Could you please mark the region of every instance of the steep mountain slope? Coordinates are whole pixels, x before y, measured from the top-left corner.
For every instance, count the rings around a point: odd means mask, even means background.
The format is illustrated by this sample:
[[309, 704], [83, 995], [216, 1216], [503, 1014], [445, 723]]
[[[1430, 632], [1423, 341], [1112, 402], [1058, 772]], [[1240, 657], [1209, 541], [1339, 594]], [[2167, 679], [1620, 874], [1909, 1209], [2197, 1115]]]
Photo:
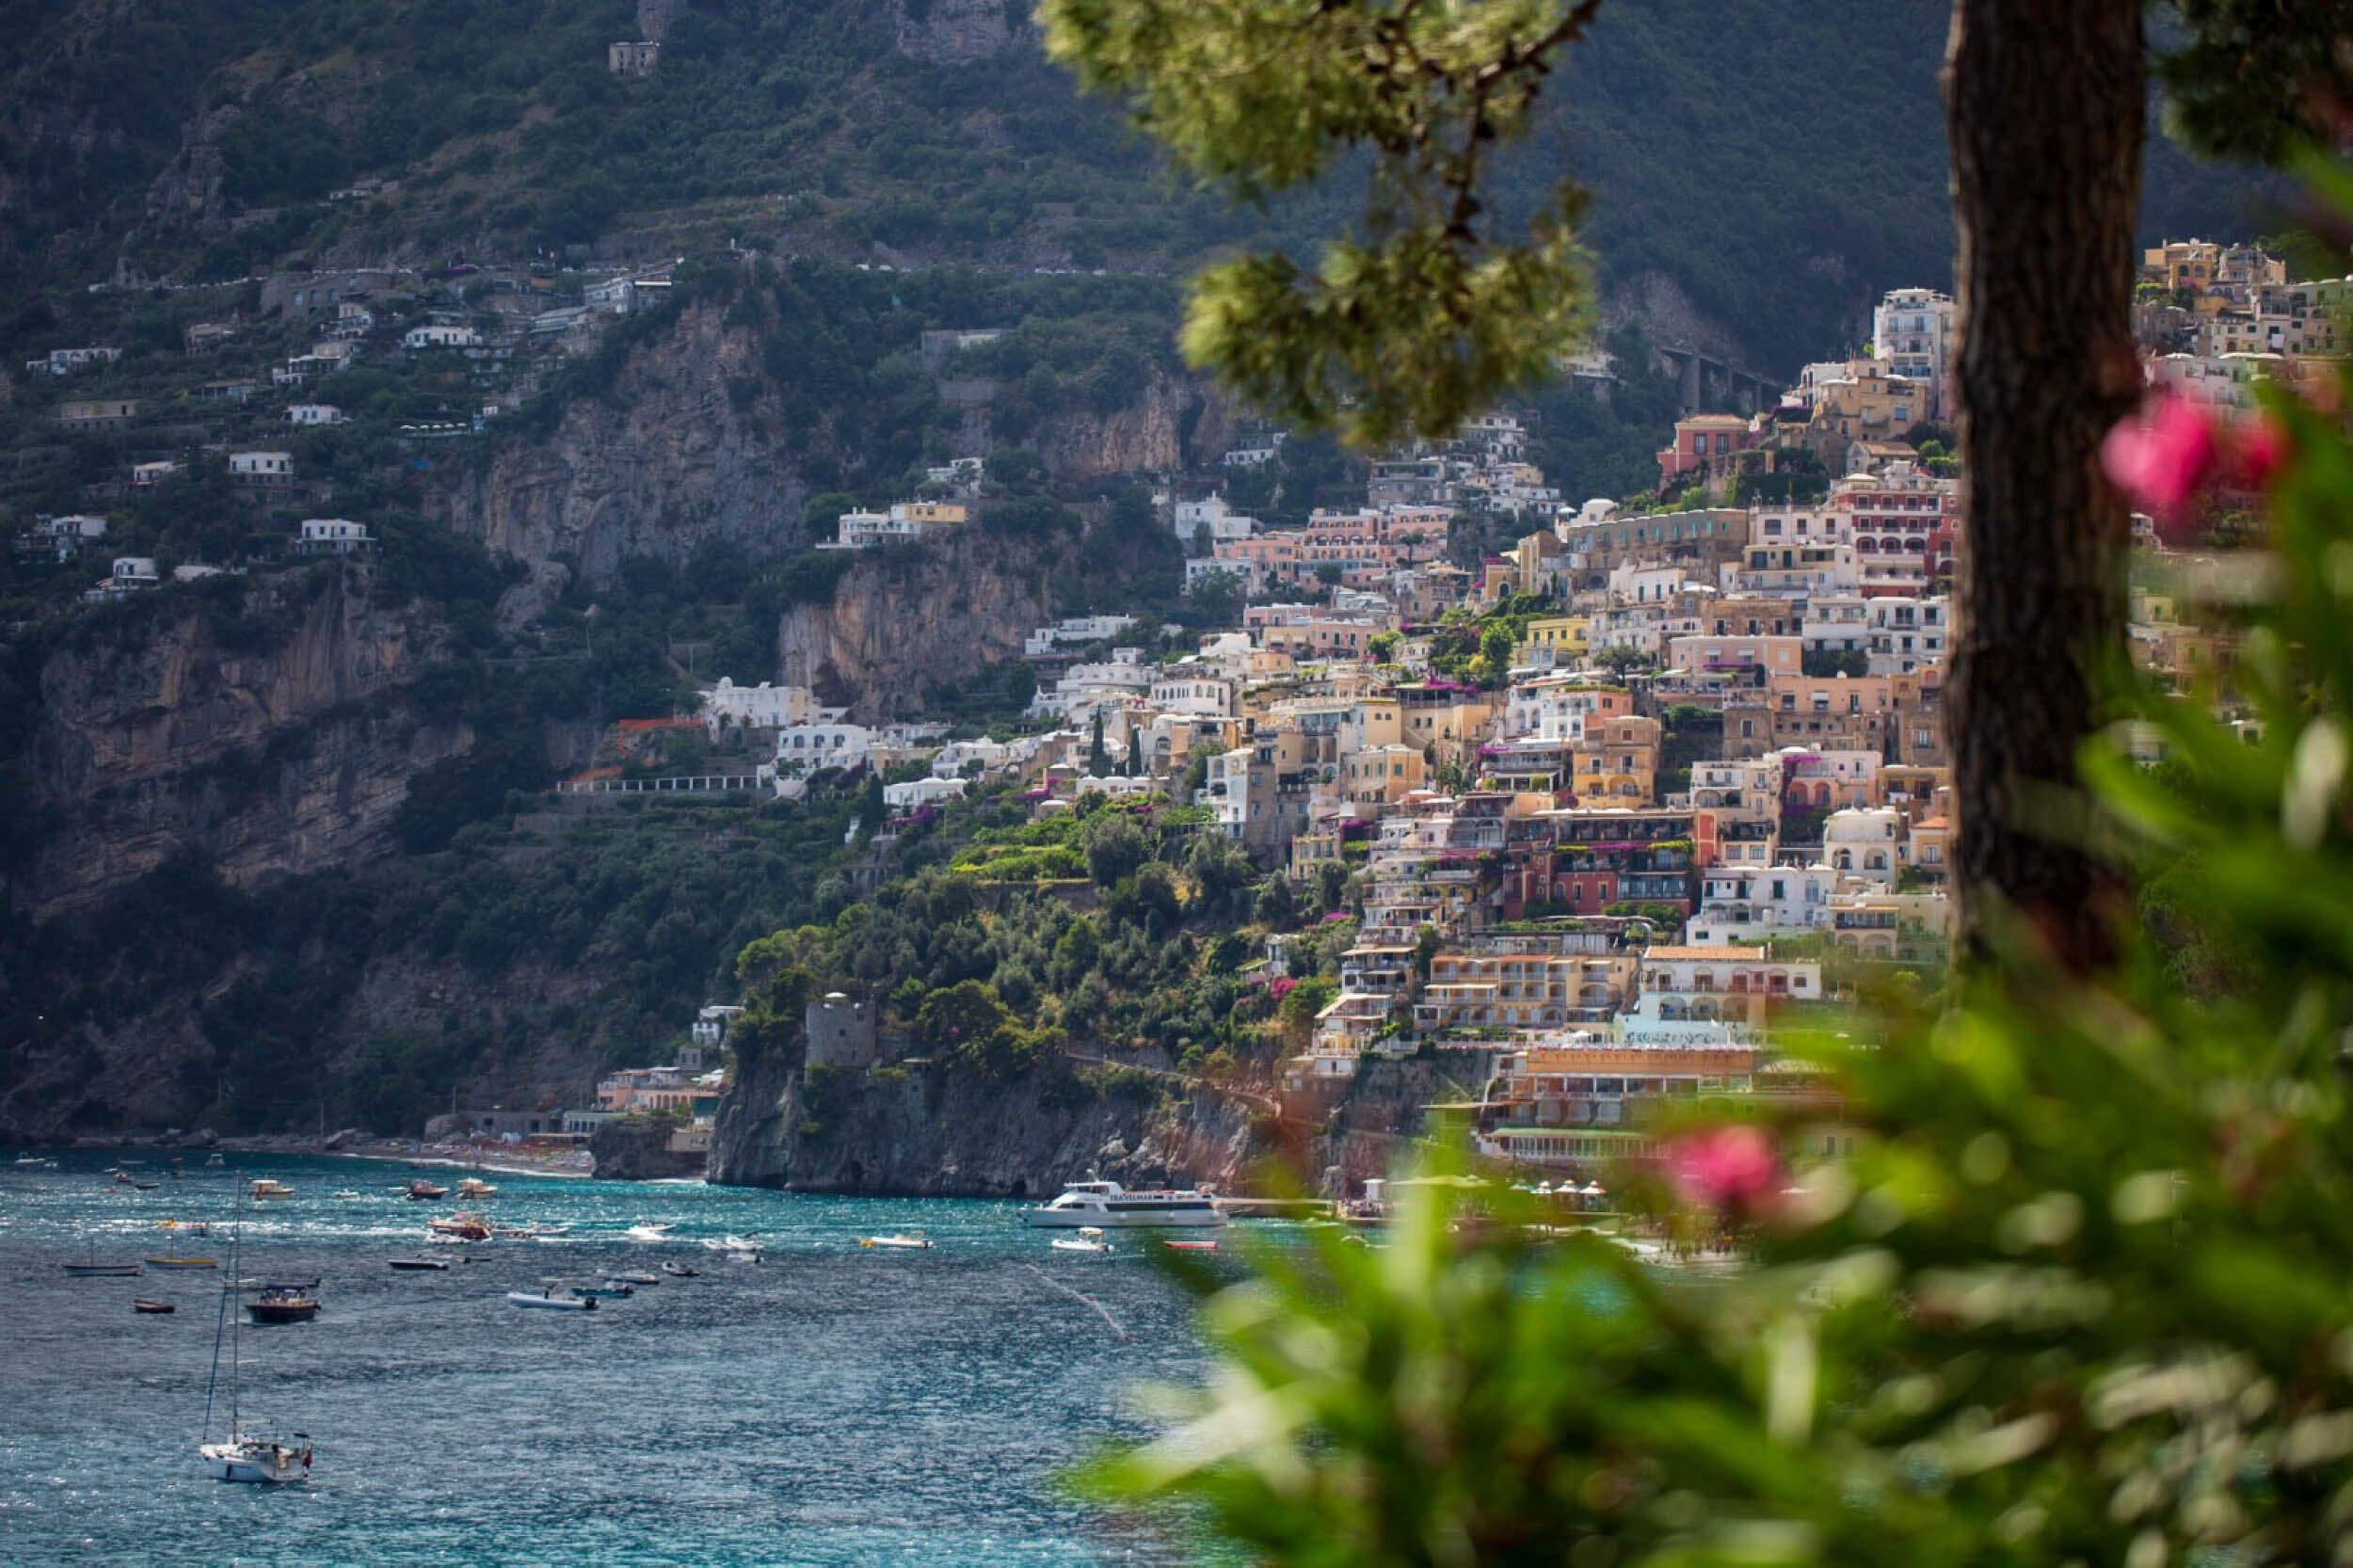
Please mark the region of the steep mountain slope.
[[[1009, 0], [518, 0], [489, 8], [451, 0], [4, 0], [0, 26], [24, 47], [0, 82], [0, 282], [236, 276], [293, 254], [331, 262], [545, 249], [641, 258], [731, 239], [834, 257], [1176, 272], [1235, 239], [1297, 236], [1348, 210], [1338, 190], [1256, 214], [1170, 184], [1106, 104], [1079, 102]], [[1949, 276], [1943, 132], [1934, 82], [1945, 33], [1945, 0], [1825, 0], [1802, 6], [1659, 0], [1611, 7], [1553, 88], [1558, 109], [1521, 162], [1531, 179], [1566, 161], [1597, 190], [1592, 239], [1618, 293], [1676, 336], [1712, 338], [1773, 371], [1860, 335], [1864, 307], [1880, 289]], [[2242, 227], [2248, 182], [2153, 151], [2151, 231]], [[659, 40], [652, 73], [625, 79], [608, 70], [608, 43]]]

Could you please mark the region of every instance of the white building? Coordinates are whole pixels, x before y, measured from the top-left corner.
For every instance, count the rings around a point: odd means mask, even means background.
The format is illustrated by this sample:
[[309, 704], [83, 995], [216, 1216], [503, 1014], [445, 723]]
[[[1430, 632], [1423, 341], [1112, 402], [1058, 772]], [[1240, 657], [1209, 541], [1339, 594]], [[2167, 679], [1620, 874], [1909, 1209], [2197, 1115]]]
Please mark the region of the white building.
[[1203, 528], [1207, 528], [1212, 541], [1246, 538], [1259, 531], [1258, 520], [1231, 510], [1223, 494], [1214, 494], [1202, 500], [1175, 502], [1172, 510], [1172, 527], [1179, 540], [1190, 545]]
[[51, 556], [58, 562], [72, 561], [81, 551], [104, 539], [108, 529], [106, 519], [93, 515], [39, 517], [16, 543], [19, 553], [35, 556]]
[[935, 776], [886, 785], [883, 792], [886, 806], [895, 811], [911, 811], [925, 806], [963, 797], [968, 784], [962, 777], [945, 778]]
[[696, 1047], [705, 1050], [717, 1050], [724, 1046], [727, 1033], [734, 1019], [746, 1011], [742, 1006], [714, 1004], [702, 1007], [691, 1031], [691, 1037]]
[[959, 504], [934, 502], [895, 503], [887, 514], [859, 511], [846, 512], [839, 519], [836, 541], [821, 542], [819, 548], [862, 549], [895, 541], [913, 541], [941, 528], [958, 525], [966, 520], [966, 509]]
[[404, 335], [404, 345], [411, 350], [449, 347], [478, 347], [482, 341], [479, 333], [470, 326], [443, 324], [427, 324], [412, 328]]
[[286, 411], [288, 422], [296, 426], [327, 426], [339, 425], [346, 422], [345, 412], [336, 405], [312, 403], [291, 405]]
[[807, 773], [827, 768], [850, 768], [866, 762], [879, 737], [866, 727], [848, 724], [812, 723], [794, 725], [778, 730], [776, 754], [778, 774]]
[[806, 687], [774, 685], [764, 680], [756, 687], [738, 687], [728, 677], [722, 677], [714, 687], [700, 693], [703, 717], [714, 735], [724, 727], [784, 728], [808, 724], [817, 717], [817, 710], [812, 693]]
[[1199, 717], [1225, 717], [1233, 714], [1234, 699], [1232, 684], [1194, 664], [1182, 664], [1170, 667], [1150, 687], [1146, 700], [1151, 709]]
[[1701, 875], [1701, 900], [1687, 924], [1685, 941], [1693, 948], [1716, 948], [1770, 937], [1800, 936], [1829, 929], [1837, 875], [1830, 867], [1755, 867], [1724, 865], [1709, 869]]
[[152, 488], [183, 472], [183, 465], [175, 460], [163, 459], [134, 464], [131, 470], [132, 484], [136, 488]]
[[1032, 659], [1048, 657], [1064, 648], [1082, 648], [1092, 643], [1111, 640], [1135, 624], [1134, 617], [1121, 615], [1101, 615], [1066, 618], [1050, 627], [1040, 628], [1029, 633], [1024, 642], [1024, 656]]
[[230, 454], [229, 468], [232, 478], [247, 484], [268, 486], [292, 485], [295, 477], [292, 454], [282, 451], [248, 451]]
[[1902, 814], [1892, 808], [1849, 808], [1832, 812], [1824, 825], [1823, 859], [1840, 877], [1842, 889], [1863, 885], [1884, 890], [1893, 888], [1898, 872], [1909, 857], [1908, 828]]
[[1868, 675], [1877, 676], [1910, 674], [1941, 663], [1945, 655], [1950, 626], [1949, 600], [1942, 597], [1924, 598], [1885, 596], [1869, 599]]
[[25, 367], [29, 374], [65, 376], [93, 365], [112, 363], [120, 357], [120, 349], [97, 344], [80, 347], [54, 349], [44, 357], [27, 361]]
[[376, 545], [364, 524], [345, 519], [307, 519], [302, 520], [291, 549], [297, 554], [350, 554], [372, 551]]
[[1955, 339], [1955, 305], [1949, 295], [1925, 288], [1907, 288], [1889, 291], [1873, 312], [1873, 346], [1875, 357], [1893, 375], [1907, 377], [1929, 389], [1929, 407], [1926, 418], [1944, 418], [1947, 411], [1946, 384]]
[[156, 587], [160, 582], [156, 560], [147, 557], [117, 557], [112, 563], [109, 575], [83, 596], [86, 600], [99, 601], [122, 596], [134, 591]]

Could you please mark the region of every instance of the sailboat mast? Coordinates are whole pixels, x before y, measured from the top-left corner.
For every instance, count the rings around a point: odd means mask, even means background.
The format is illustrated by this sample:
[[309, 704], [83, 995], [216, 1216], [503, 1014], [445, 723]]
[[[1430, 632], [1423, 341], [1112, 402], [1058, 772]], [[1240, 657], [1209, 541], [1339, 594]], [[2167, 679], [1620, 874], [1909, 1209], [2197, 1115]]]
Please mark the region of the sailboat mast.
[[[230, 1316], [235, 1294], [234, 1282], [237, 1276], [237, 1235], [232, 1227], [229, 1286], [221, 1291], [216, 1316], [216, 1337], [208, 1381], [203, 1432], [203, 1440], [209, 1442], [217, 1381], [218, 1366], [223, 1332], [232, 1320]], [[232, 1387], [234, 1378], [232, 1354]]]
[[[231, 1410], [229, 1438], [233, 1442], [241, 1430], [239, 1403], [241, 1363], [240, 1341], [242, 1314], [241, 1302], [232, 1307], [229, 1313], [232, 1366]], [[241, 1277], [239, 1273], [242, 1232], [242, 1216], [245, 1198], [244, 1179], [241, 1172], [232, 1236], [232, 1295], [242, 1295]]]

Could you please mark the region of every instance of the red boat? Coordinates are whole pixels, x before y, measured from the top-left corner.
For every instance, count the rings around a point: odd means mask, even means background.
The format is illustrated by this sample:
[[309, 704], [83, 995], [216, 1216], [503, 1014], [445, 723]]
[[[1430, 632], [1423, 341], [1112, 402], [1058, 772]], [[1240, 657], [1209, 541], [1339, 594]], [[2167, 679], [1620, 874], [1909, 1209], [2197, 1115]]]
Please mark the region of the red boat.
[[1218, 1251], [1219, 1243], [1215, 1240], [1169, 1240], [1162, 1243], [1170, 1249], [1178, 1251], [1212, 1253]]

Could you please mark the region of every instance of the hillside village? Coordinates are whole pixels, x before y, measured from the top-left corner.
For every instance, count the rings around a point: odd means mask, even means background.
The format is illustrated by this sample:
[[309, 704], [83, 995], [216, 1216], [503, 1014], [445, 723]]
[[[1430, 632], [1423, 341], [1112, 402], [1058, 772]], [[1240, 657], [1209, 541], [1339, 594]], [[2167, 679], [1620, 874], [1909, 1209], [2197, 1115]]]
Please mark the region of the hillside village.
[[[1213, 631], [1096, 615], [1036, 628], [1024, 649], [1039, 679], [1021, 728], [951, 741], [945, 724], [861, 727], [800, 687], [716, 685], [702, 694], [702, 724], [756, 753], [757, 788], [794, 799], [824, 770], [872, 771], [896, 836], [922, 833], [968, 794], [1017, 800], [1041, 825], [1120, 810], [1180, 809], [1297, 887], [1349, 939], [1303, 968], [1278, 917], [1242, 978], [1287, 997], [1305, 982], [1320, 1004], [1273, 1070], [1289, 1108], [1312, 1121], [1376, 1061], [1433, 1056], [1452, 1081], [1482, 1084], [1471, 1108], [1483, 1154], [1580, 1174], [1649, 1150], [1644, 1126], [1680, 1096], [1821, 1097], [1805, 1067], [1776, 1049], [1776, 1026], [1832, 1023], [1862, 993], [1931, 993], [1950, 959], [1952, 817], [1942, 698], [1962, 519], [1945, 441], [1952, 302], [1916, 288], [1884, 298], [1866, 357], [1807, 366], [1797, 386], [1749, 414], [1688, 414], [1657, 454], [1661, 488], [1642, 503], [1563, 502], [1524, 458], [1526, 431], [1510, 412], [1480, 419], [1454, 441], [1374, 460], [1365, 504], [1276, 529], [1233, 508], [1215, 476], [1162, 482], [1158, 515], [1190, 549], [1186, 587]], [[2143, 276], [2144, 368], [2151, 382], [2244, 407], [2255, 381], [2320, 374], [2333, 284], [2295, 284], [2260, 250], [2192, 242], [2151, 250]], [[2181, 690], [2227, 704], [2228, 647], [2183, 619], [2205, 557], [2175, 548], [2141, 517], [2131, 635], [2142, 664]], [[842, 521], [842, 549], [964, 529], [979, 465], [933, 472], [931, 498]], [[1086, 884], [1084, 861], [1009, 847], [957, 858], [982, 883]], [[1465, 514], [1510, 518], [1527, 532], [1468, 567], [1449, 559]], [[695, 787], [693, 779], [622, 779], [617, 769], [560, 787], [591, 792]], [[1271, 461], [1283, 436], [1238, 439], [1227, 466]], [[606, 1112], [636, 1105], [648, 1080], [626, 1074], [606, 1083]], [[887, 1037], [830, 1064], [867, 1070], [889, 1056]]]

